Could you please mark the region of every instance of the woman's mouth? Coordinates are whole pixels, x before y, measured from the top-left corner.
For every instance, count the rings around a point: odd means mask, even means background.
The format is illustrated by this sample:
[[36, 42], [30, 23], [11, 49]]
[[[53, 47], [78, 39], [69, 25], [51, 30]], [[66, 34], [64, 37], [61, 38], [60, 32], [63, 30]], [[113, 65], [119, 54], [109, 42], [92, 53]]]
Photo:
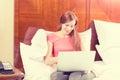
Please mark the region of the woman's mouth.
[[69, 34], [70, 32], [70, 30], [66, 30], [66, 34]]

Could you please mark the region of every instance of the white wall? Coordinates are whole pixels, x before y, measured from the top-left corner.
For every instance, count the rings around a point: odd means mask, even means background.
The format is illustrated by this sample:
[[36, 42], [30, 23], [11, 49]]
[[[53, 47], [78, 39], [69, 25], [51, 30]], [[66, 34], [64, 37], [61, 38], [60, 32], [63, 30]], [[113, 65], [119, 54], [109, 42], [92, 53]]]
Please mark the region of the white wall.
[[14, 50], [14, 0], [0, 0], [0, 60], [3, 61], [10, 61], [13, 65], [13, 61], [14, 59], [13, 60]]

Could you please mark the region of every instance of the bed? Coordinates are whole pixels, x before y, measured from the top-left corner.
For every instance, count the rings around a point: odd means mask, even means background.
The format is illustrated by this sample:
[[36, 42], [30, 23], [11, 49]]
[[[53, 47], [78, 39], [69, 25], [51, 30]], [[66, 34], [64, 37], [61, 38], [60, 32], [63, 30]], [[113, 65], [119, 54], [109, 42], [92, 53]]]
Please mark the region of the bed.
[[[90, 25], [90, 28], [87, 30], [79, 34], [82, 36], [82, 37], [85, 44], [84, 44], [89, 51], [89, 49], [97, 51], [96, 52], [95, 60], [92, 70], [96, 75], [96, 78], [92, 80], [120, 80], [119, 76], [120, 72], [120, 68], [119, 70], [120, 64], [117, 62], [119, 61], [120, 45], [120, 38], [117, 36], [120, 32], [120, 24], [101, 20], [93, 20]], [[46, 31], [46, 30], [33, 27], [29, 27], [24, 38], [23, 42], [20, 42], [20, 51], [23, 64], [23, 66], [25, 74], [24, 80], [50, 80], [50, 75], [54, 70], [54, 69], [48, 66], [43, 63], [43, 55], [44, 57], [47, 50], [46, 35], [52, 32], [50, 31]]]

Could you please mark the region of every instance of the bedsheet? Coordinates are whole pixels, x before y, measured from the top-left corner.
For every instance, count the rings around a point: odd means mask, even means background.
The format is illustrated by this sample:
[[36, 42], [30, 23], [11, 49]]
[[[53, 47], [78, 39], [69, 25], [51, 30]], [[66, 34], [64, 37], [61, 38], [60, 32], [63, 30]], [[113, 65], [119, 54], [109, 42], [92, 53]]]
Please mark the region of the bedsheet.
[[[93, 69], [96, 75], [96, 78], [92, 79], [95, 80], [120, 80], [119, 73], [120, 75], [120, 70], [119, 66], [120, 68], [119, 64], [118, 66], [114, 65], [107, 65], [102, 62], [102, 61], [99, 61], [95, 62], [95, 63], [93, 67], [95, 68]], [[95, 71], [96, 69], [96, 73]]]

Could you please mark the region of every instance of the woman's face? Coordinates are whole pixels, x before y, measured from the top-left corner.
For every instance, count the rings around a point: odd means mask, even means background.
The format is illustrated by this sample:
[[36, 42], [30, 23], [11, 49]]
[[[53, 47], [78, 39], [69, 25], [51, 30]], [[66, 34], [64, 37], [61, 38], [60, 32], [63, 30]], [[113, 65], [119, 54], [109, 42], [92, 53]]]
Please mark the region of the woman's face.
[[73, 29], [74, 29], [76, 21], [74, 20], [71, 21], [63, 24], [62, 25], [62, 29], [67, 36]]

